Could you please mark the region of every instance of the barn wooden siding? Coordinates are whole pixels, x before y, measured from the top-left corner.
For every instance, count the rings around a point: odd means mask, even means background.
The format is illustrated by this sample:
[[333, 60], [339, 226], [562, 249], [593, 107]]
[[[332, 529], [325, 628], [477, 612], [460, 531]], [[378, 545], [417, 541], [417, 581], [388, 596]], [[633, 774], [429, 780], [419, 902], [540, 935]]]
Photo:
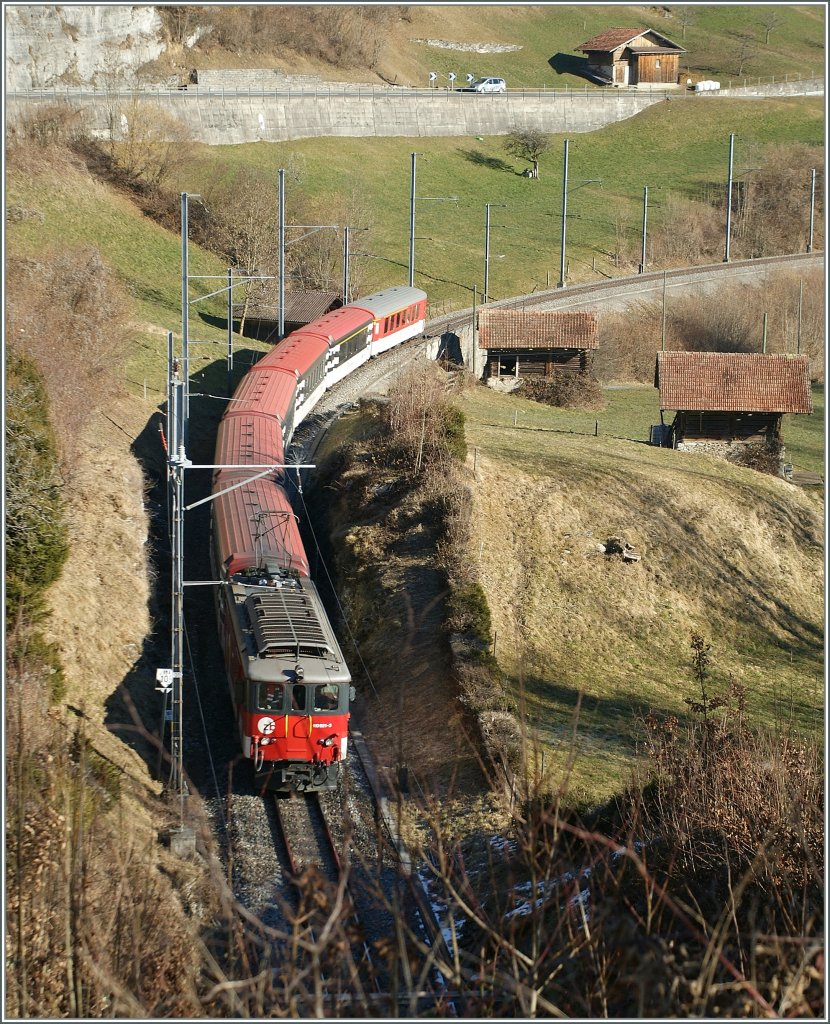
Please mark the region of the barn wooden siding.
[[639, 54], [636, 61], [633, 65], [634, 72], [633, 77], [629, 79], [631, 84], [677, 84], [679, 76], [679, 58], [678, 54], [662, 51], [658, 54]]
[[485, 367], [486, 377], [515, 376], [550, 376], [557, 372], [574, 373], [593, 371], [593, 352], [579, 349], [563, 349], [542, 351], [534, 349], [518, 349], [502, 350], [494, 349], [488, 351]]
[[708, 440], [753, 442], [758, 441], [772, 441], [780, 436], [782, 415], [778, 413], [727, 413], [692, 411], [679, 411], [675, 419], [674, 426], [675, 437], [678, 442], [685, 440]]
[[487, 350], [485, 365], [485, 376], [513, 376], [550, 375], [556, 371], [571, 372], [586, 372], [593, 367], [592, 354], [598, 343], [598, 321], [595, 313], [584, 311], [565, 312], [545, 311], [483, 310], [478, 315], [479, 347]]

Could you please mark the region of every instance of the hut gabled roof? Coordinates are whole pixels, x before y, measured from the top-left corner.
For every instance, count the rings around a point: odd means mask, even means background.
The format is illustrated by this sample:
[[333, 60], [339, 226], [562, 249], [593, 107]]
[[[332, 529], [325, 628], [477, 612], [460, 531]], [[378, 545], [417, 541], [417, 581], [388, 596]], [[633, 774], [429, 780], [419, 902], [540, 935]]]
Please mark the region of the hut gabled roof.
[[686, 53], [685, 49], [655, 30], [648, 29], [612, 28], [592, 38], [575, 48], [575, 50], [585, 52], [590, 51], [611, 52], [623, 46], [628, 45], [643, 36], [650, 34], [665, 44], [664, 51]]
[[598, 321], [595, 313], [582, 311], [574, 312], [498, 310], [481, 310], [478, 316], [479, 347], [483, 349], [507, 350], [522, 349], [596, 349], [598, 344]]
[[812, 413], [812, 404], [808, 357], [803, 355], [726, 353], [712, 352], [662, 352], [657, 354], [655, 386], [659, 388], [660, 410], [739, 412]]

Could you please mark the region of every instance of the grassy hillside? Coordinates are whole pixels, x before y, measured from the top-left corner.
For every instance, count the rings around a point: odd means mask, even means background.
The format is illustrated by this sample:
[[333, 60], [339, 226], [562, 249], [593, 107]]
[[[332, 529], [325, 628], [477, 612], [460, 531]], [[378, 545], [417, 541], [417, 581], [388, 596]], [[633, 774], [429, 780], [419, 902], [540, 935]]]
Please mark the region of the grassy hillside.
[[[685, 716], [684, 698], [698, 699], [690, 670], [690, 634], [697, 630], [712, 644], [712, 693], [722, 693], [732, 678], [748, 688], [748, 714], [755, 724], [790, 726], [818, 737], [822, 729], [823, 567], [821, 498], [780, 481], [708, 458], [652, 448], [640, 441], [624, 440], [632, 420], [623, 418], [623, 406], [648, 419], [646, 389], [616, 392], [616, 405], [600, 415], [610, 429], [596, 437], [564, 432], [567, 414], [477, 388], [463, 398], [468, 444], [477, 450], [471, 557], [478, 560], [493, 616], [497, 655], [549, 759], [565, 758], [580, 696], [576, 790], [591, 801], [607, 796], [625, 783], [634, 764], [641, 717], [650, 710]], [[625, 538], [641, 552], [643, 561], [631, 565], [597, 547], [613, 535]]]
[[[67, 244], [96, 247], [127, 288], [134, 302], [131, 314], [137, 339], [125, 372], [133, 394], [147, 386], [149, 396], [156, 401], [166, 395], [167, 330], [172, 330], [178, 342], [181, 335], [181, 240], [140, 213], [129, 197], [94, 179], [81, 164], [49, 150], [42, 150], [36, 161], [23, 167], [9, 164], [6, 195], [7, 207], [23, 214], [6, 225], [7, 253], [14, 257], [36, 258], [41, 251]], [[223, 357], [226, 349], [226, 330], [216, 322], [224, 319], [226, 303], [223, 298], [195, 304], [192, 300], [215, 289], [217, 281], [206, 280], [191, 283], [190, 340], [211, 343], [194, 350], [191, 365], [197, 372], [201, 363]], [[190, 275], [224, 275], [227, 269], [214, 256], [190, 245]]]
[[[568, 70], [584, 56], [574, 52], [576, 46], [611, 27], [653, 28], [688, 50], [681, 62], [681, 70], [694, 76], [726, 80], [737, 75], [742, 48], [744, 52], [744, 75], [771, 77], [789, 74], [823, 74], [824, 9], [820, 5], [727, 6], [659, 7], [644, 5], [525, 5], [440, 6], [412, 4], [401, 8], [401, 16], [385, 30], [376, 73], [358, 66], [333, 67], [310, 54], [300, 55], [284, 49], [272, 54], [229, 53], [203, 46], [187, 55], [194, 66], [277, 66], [290, 73], [319, 73], [324, 79], [370, 81], [380, 79], [404, 85], [426, 85], [430, 70], [440, 74], [439, 85], [447, 85], [446, 73], [454, 71], [462, 82], [466, 73], [478, 75], [494, 74], [505, 77], [510, 87], [584, 87], [584, 80]], [[506, 53], [477, 53], [429, 45], [428, 40], [456, 43], [503, 44], [520, 48]], [[765, 45], [765, 22], [773, 12], [776, 23]]]
[[[469, 307], [474, 285], [482, 291], [484, 255], [484, 203], [504, 204], [491, 212], [490, 290], [494, 299], [531, 292], [559, 279], [563, 134], [553, 134], [551, 150], [542, 157], [540, 180], [521, 177], [526, 162], [507, 155], [503, 137], [461, 138], [318, 139], [276, 144], [261, 143], [223, 147], [200, 147], [197, 159], [175, 182], [175, 189], [207, 194], [216, 179], [231, 179], [247, 166], [275, 176], [278, 166], [293, 168], [285, 197], [290, 220], [293, 188], [320, 201], [321, 216], [332, 196], [357, 196], [373, 215], [372, 232], [360, 235], [354, 248], [372, 253], [368, 275], [369, 287], [405, 282], [408, 262], [410, 155], [418, 144], [417, 191], [422, 196], [459, 198], [457, 203], [416, 203], [416, 281], [428, 290], [434, 309]], [[801, 142], [820, 147], [824, 137], [824, 107], [821, 98], [759, 102], [691, 100], [653, 106], [635, 118], [592, 133], [571, 137], [569, 149], [569, 221], [566, 248], [572, 281], [594, 280], [616, 272], [612, 255], [619, 231], [636, 241], [640, 232], [643, 184], [650, 185], [650, 230], [659, 227], [669, 194], [699, 195], [705, 181], [724, 182], [730, 131], [736, 134], [735, 168], [754, 166], [764, 144]]]

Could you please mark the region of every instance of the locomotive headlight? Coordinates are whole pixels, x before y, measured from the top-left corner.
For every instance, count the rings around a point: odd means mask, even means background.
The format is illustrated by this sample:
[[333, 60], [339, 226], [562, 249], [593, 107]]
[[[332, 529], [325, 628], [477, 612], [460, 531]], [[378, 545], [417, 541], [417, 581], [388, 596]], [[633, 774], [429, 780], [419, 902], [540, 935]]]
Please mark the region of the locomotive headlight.
[[330, 747], [334, 745], [336, 738], [337, 737], [333, 735], [321, 740], [320, 744], [325, 747]]

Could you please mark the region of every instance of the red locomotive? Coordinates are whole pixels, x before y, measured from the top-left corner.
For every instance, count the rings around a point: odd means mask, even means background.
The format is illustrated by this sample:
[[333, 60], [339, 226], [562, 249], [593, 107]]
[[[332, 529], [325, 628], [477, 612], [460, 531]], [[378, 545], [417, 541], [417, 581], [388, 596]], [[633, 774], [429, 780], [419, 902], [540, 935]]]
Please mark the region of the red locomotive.
[[416, 288], [394, 287], [340, 308], [290, 334], [245, 375], [229, 404], [218, 430], [213, 483], [211, 554], [215, 577], [224, 583], [217, 590], [217, 612], [221, 642], [244, 756], [252, 759], [257, 785], [273, 791], [311, 791], [335, 788], [339, 765], [346, 757], [350, 700], [355, 696], [349, 671], [309, 571], [297, 523], [279, 470], [265, 474], [251, 467], [281, 464], [293, 432], [326, 390], [366, 360], [424, 331], [427, 294]]

